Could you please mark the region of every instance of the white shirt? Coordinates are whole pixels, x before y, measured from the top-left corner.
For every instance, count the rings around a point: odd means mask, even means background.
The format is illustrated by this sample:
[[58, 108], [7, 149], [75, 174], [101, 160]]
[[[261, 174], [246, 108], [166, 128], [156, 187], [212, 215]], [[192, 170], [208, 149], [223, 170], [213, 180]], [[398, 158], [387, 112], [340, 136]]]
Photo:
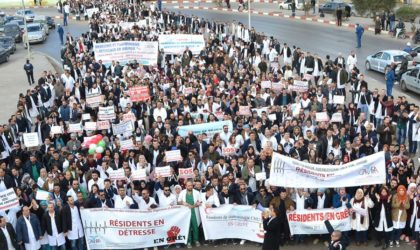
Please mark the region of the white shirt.
[[163, 193], [160, 193], [162, 194], [158, 196], [159, 200], [159, 207], [165, 208], [168, 207], [173, 206], [177, 204], [177, 200], [175, 195], [171, 193], [169, 194], [171, 195], [167, 196]]
[[[133, 199], [131, 197], [127, 196], [123, 197], [125, 198], [123, 199], [122, 200], [120, 195], [114, 195], [114, 202], [115, 200], [114, 208], [125, 209], [129, 209], [132, 204], [134, 204]], [[128, 204], [127, 206], [127, 202], [128, 200]]]
[[7, 243], [7, 247], [8, 247], [7, 249], [11, 250], [15, 250], [14, 246], [13, 245], [9, 234], [6, 226], [3, 228], [2, 226], [1, 228], [6, 239]]
[[82, 225], [78, 208], [75, 206], [74, 205], [72, 209], [70, 206], [71, 217], [72, 223], [72, 230], [68, 231], [68, 235], [67, 236], [69, 240], [75, 240], [80, 238], [84, 236], [84, 233]]
[[74, 78], [70, 75], [67, 77], [64, 73], [61, 77], [61, 78], [65, 85], [65, 89], [69, 89], [71, 91], [73, 90], [75, 82]]
[[90, 193], [93, 184], [97, 184], [99, 188], [100, 189], [104, 189], [104, 180], [102, 178], [98, 178], [96, 182], [93, 179], [89, 180], [88, 185], [88, 190]]
[[138, 203], [139, 209], [139, 210], [143, 211], [147, 211], [153, 208], [150, 207], [153, 205], [153, 204], [157, 206], [157, 204], [154, 198], [150, 197], [149, 196], [149, 201], [147, 204], [143, 197], [141, 197], [137, 195], [135, 195], [134, 198], [137, 203]]
[[157, 118], [160, 116], [162, 120], [162, 121], [166, 120], [167, 116], [167, 112], [165, 108], [164, 109], [163, 107], [159, 109], [157, 108], [154, 109], [153, 114], [154, 120], [157, 121]]

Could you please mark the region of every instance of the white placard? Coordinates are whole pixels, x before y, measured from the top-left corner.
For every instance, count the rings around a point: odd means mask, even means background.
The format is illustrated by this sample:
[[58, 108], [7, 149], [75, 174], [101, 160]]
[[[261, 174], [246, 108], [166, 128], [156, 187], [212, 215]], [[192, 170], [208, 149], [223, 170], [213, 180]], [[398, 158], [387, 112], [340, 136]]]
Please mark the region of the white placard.
[[266, 173], [262, 172], [261, 173], [257, 173], [256, 172], [255, 177], [257, 181], [265, 180], [266, 178]]
[[179, 173], [179, 178], [185, 178], [183, 179], [192, 178], [194, 177], [194, 171], [193, 167], [189, 167], [191, 168], [180, 168], [178, 169]]
[[24, 143], [25, 147], [29, 148], [32, 147], [38, 147], [40, 145], [39, 140], [38, 133], [34, 132], [35, 133], [24, 133], [23, 136]]
[[147, 177], [146, 170], [145, 168], [142, 168], [132, 171], [131, 178], [131, 180], [146, 180]]
[[343, 118], [341, 113], [334, 113], [331, 118], [330, 122], [336, 122], [343, 123]]
[[191, 52], [196, 55], [200, 53], [205, 47], [204, 35], [179, 34], [160, 34], [159, 37], [159, 49], [163, 49], [166, 54], [179, 54], [184, 52], [187, 46]]
[[36, 200], [44, 200], [49, 201], [50, 197], [50, 193], [47, 191], [42, 190], [38, 189], [36, 195]]
[[119, 61], [121, 65], [129, 63], [130, 61], [137, 60], [138, 63], [142, 65], [151, 65], [149, 66], [157, 65], [158, 53], [158, 42], [154, 41], [115, 41], [117, 42], [94, 43], [93, 49], [95, 53], [95, 60], [101, 60], [105, 64], [110, 64], [114, 61]]
[[231, 146], [226, 146], [228, 147], [223, 147], [222, 150], [222, 155], [224, 156], [228, 156], [235, 155], [237, 150], [236, 148]]
[[345, 102], [345, 96], [338, 95], [334, 95], [333, 98], [333, 103], [336, 104], [344, 104]]
[[271, 88], [271, 81], [262, 81], [261, 83], [261, 87], [262, 89], [266, 89], [269, 88], [267, 89]]
[[322, 122], [329, 121], [329, 117], [327, 112], [317, 112], [316, 115], [316, 121], [318, 122]]
[[122, 140], [120, 141], [121, 151], [124, 150], [129, 150], [134, 148], [134, 144], [132, 139], [128, 139], [126, 140]]
[[68, 132], [71, 133], [75, 133], [82, 132], [83, 130], [82, 124], [81, 123], [77, 123], [75, 124], [68, 124]]
[[63, 132], [62, 127], [60, 126], [52, 126], [51, 129], [51, 134], [55, 135], [56, 134], [62, 134]]
[[85, 122], [84, 129], [84, 130], [89, 131], [96, 131], [97, 126], [96, 122]]
[[155, 170], [155, 176], [158, 177], [170, 177], [171, 175], [171, 167], [169, 166], [165, 166], [163, 167], [156, 167]]
[[6, 190], [1, 192], [0, 193], [0, 211], [4, 211], [9, 209], [15, 207], [19, 206], [19, 201], [13, 188], [10, 188]]
[[110, 171], [108, 171], [109, 177], [112, 180], [126, 180], [126, 178], [125, 173], [123, 168], [121, 168], [116, 170]]
[[82, 114], [82, 120], [84, 121], [92, 119], [91, 118], [90, 114], [88, 113], [84, 113], [86, 114]]
[[101, 120], [111, 120], [116, 118], [115, 110], [113, 106], [109, 106], [107, 107], [99, 107], [98, 115], [98, 119]]
[[182, 161], [183, 159], [181, 155], [181, 151], [179, 150], [172, 150], [170, 151], [166, 151], [165, 154], [166, 158], [166, 162], [171, 162]]

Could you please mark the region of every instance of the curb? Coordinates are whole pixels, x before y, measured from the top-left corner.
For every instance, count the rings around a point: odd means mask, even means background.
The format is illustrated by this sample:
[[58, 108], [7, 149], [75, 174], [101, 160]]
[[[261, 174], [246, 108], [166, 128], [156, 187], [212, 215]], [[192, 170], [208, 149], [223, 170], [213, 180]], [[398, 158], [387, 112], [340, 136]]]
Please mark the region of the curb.
[[47, 54], [44, 53], [39, 51], [33, 51], [32, 54], [37, 54], [45, 57], [52, 66], [57, 73], [62, 74], [64, 72], [62, 67], [62, 63], [61, 63], [57, 60]]
[[[282, 13], [274, 12], [266, 12], [251, 10], [251, 13], [256, 15], [269, 16], [285, 18], [300, 20], [312, 22], [316, 22], [336, 26], [336, 21], [329, 20], [325, 19], [321, 19], [316, 17], [296, 16], [288, 15]], [[239, 11], [236, 9], [230, 9], [217, 7], [197, 6], [174, 6], [173, 8], [177, 9], [186, 10], [199, 10], [218, 11], [234, 13], [248, 13], [245, 11]], [[354, 29], [356, 26], [356, 24], [350, 23], [343, 23], [342, 26], [343, 27]], [[368, 26], [363, 26], [364, 30], [373, 32], [376, 30], [372, 27]], [[392, 33], [388, 31], [381, 31], [381, 34], [389, 35]], [[409, 36], [412, 34], [408, 32], [407, 35]]]

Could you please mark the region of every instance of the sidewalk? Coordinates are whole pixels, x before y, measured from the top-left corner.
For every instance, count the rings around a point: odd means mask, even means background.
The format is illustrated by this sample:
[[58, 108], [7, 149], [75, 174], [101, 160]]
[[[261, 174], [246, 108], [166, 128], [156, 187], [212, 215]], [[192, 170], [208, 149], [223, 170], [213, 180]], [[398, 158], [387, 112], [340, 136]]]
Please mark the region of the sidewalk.
[[[29, 86], [26, 75], [23, 69], [23, 66], [26, 62], [26, 50], [24, 50], [22, 46], [18, 46], [17, 50], [14, 54], [10, 56], [9, 62], [0, 64], [0, 74], [3, 78], [0, 82], [0, 87], [3, 91], [0, 100], [0, 107], [2, 107], [2, 112], [0, 112], [0, 124], [5, 124], [13, 113], [16, 112], [20, 93], [26, 95], [26, 91], [35, 87], [35, 85]], [[34, 66], [34, 79], [36, 84], [41, 75], [44, 70], [55, 72], [60, 68], [60, 65], [54, 65], [58, 63], [54, 60], [43, 54], [38, 52], [33, 52], [31, 62]]]
[[[303, 10], [297, 10], [294, 18], [292, 15], [292, 10], [280, 9], [277, 1], [271, 2], [273, 0], [254, 0], [254, 3], [251, 3], [251, 13], [255, 15], [271, 16], [285, 18], [289, 18], [299, 20], [322, 23], [328, 25], [336, 25], [336, 19], [334, 15], [330, 14], [325, 14], [325, 17], [321, 18], [318, 12], [318, 7], [316, 7], [316, 14], [312, 14], [312, 8], [306, 17]], [[233, 13], [241, 13], [239, 12], [247, 13], [247, 10], [238, 11], [238, 2], [231, 2], [231, 9], [227, 9], [225, 2], [223, 2], [223, 7], [217, 7], [217, 4], [209, 0], [190, 0], [188, 1], [163, 1], [163, 8], [170, 7], [177, 9], [203, 10], [224, 12]], [[342, 27], [354, 29], [357, 23], [358, 24], [362, 25], [366, 31], [370, 31], [374, 32], [374, 22], [371, 18], [357, 17], [352, 17], [347, 21], [343, 20]], [[405, 22], [407, 34], [410, 35], [411, 24]], [[386, 34], [390, 35], [389, 31], [382, 31], [381, 34]]]

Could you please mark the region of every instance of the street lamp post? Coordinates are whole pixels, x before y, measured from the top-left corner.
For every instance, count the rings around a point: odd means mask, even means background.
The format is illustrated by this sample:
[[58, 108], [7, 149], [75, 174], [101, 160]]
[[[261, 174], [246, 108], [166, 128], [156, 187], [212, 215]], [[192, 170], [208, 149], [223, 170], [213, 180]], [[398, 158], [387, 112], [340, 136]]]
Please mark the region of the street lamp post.
[[248, 0], [248, 28], [251, 29], [251, 0]]
[[23, 9], [24, 21], [24, 25], [25, 29], [24, 36], [26, 36], [26, 40], [25, 43], [26, 41], [27, 53], [27, 59], [30, 59], [31, 55], [30, 51], [30, 47], [28, 33], [26, 17], [26, 12], [25, 7], [24, 0], [21, 0]]

